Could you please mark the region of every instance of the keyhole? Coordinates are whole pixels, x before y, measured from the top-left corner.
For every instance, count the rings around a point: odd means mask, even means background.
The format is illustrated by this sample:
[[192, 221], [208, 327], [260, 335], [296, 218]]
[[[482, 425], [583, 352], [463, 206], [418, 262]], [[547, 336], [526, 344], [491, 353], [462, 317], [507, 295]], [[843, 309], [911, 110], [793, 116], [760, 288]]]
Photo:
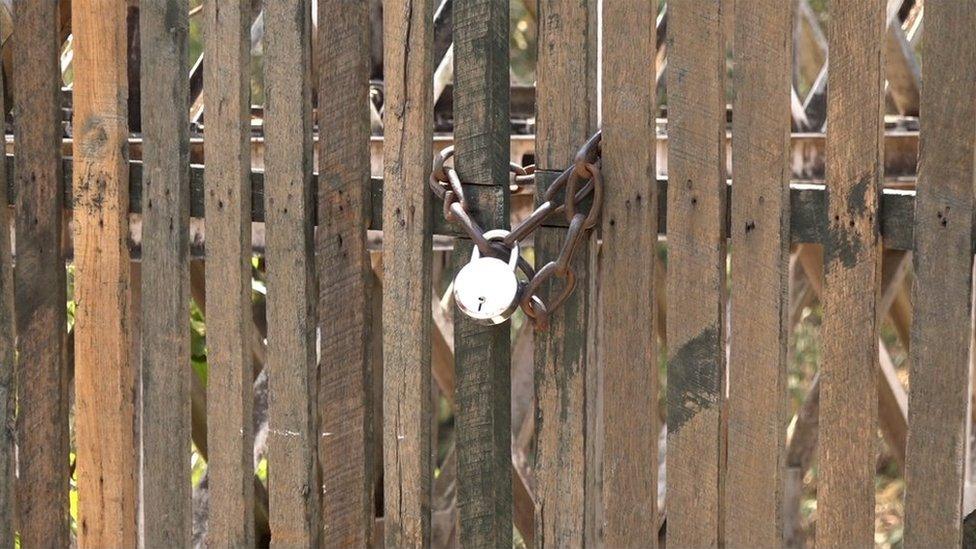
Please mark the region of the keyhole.
[[479, 303], [478, 308], [478, 312], [481, 312], [483, 306], [486, 301], [486, 297], [482, 296], [478, 298]]

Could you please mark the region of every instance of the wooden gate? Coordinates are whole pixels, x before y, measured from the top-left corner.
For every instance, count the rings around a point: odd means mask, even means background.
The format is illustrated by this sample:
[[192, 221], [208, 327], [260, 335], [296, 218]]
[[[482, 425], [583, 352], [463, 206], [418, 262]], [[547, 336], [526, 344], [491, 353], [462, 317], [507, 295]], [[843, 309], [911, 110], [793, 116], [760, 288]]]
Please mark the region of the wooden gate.
[[[0, 208], [0, 547], [279, 546], [794, 547], [814, 542], [823, 546], [961, 546], [976, 494], [970, 483], [972, 302], [976, 166], [976, 3], [970, 0], [831, 0], [715, 0], [0, 0], [0, 102], [5, 138], [0, 177], [10, 208]], [[599, 226], [582, 241], [571, 261], [577, 288], [538, 330], [522, 312], [494, 327], [475, 323], [451, 304], [451, 280], [475, 247], [428, 188], [434, 153], [455, 146], [453, 162], [474, 217], [484, 229], [506, 229], [524, 219], [597, 129], [604, 198]], [[512, 11], [518, 3], [535, 39], [534, 85], [511, 84]], [[520, 244], [523, 257], [538, 266], [560, 255], [569, 226], [553, 215]], [[879, 468], [891, 467], [900, 532], [879, 542]], [[816, 328], [814, 369], [797, 367], [804, 325]], [[509, 163], [535, 165], [531, 184], [514, 184]], [[541, 288], [544, 303], [563, 289], [558, 279]]]

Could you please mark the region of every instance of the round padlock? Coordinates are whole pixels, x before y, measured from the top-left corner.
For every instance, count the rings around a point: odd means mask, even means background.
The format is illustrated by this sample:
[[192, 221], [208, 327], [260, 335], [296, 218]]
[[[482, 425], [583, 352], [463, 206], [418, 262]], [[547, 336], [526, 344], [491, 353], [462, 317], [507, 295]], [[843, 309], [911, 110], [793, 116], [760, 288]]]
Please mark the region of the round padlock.
[[[492, 325], [501, 324], [510, 318], [519, 305], [521, 288], [516, 275], [517, 264], [519, 257], [519, 248], [516, 243], [512, 248], [508, 263], [493, 257], [482, 257], [476, 245], [469, 263], [460, 270], [454, 280], [453, 291], [455, 302], [463, 313], [479, 324]], [[495, 230], [485, 233], [485, 238], [490, 241], [504, 239], [510, 232], [503, 230]]]

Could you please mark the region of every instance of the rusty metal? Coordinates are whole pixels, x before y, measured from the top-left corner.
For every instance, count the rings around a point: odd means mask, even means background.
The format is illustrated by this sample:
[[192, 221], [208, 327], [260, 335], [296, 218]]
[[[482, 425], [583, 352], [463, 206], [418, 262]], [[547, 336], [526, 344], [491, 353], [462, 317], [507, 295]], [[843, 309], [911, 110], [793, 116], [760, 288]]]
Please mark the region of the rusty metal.
[[[598, 130], [576, 153], [573, 165], [564, 171], [552, 182], [543, 195], [543, 202], [521, 223], [500, 240], [486, 238], [485, 232], [471, 216], [461, 180], [454, 168], [446, 164], [454, 156], [454, 147], [447, 147], [436, 154], [429, 183], [433, 193], [443, 201], [445, 219], [459, 226], [484, 256], [506, 257], [519, 242], [525, 239], [553, 215], [564, 215], [569, 225], [559, 256], [536, 271], [527, 261], [519, 257], [518, 268], [526, 279], [520, 306], [538, 330], [546, 329], [550, 315], [565, 303], [576, 287], [576, 276], [571, 265], [575, 253], [586, 236], [597, 225], [603, 204], [603, 183], [600, 167], [600, 146], [602, 135]], [[510, 191], [521, 190], [535, 180], [535, 165], [521, 166], [510, 162], [509, 170], [513, 177]], [[548, 303], [538, 295], [544, 284], [554, 278], [563, 280], [562, 289]], [[590, 204], [586, 212], [580, 211], [583, 204], [589, 198]], [[562, 192], [563, 200], [558, 199]]]

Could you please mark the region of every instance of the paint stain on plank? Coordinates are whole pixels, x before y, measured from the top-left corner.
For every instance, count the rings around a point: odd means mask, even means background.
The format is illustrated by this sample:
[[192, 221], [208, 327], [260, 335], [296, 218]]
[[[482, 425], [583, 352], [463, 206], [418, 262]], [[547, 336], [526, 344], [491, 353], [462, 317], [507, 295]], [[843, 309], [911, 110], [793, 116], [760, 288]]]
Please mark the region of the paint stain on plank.
[[669, 401], [668, 426], [670, 434], [677, 433], [688, 422], [701, 412], [716, 407], [720, 396], [721, 382], [721, 353], [724, 352], [720, 345], [720, 335], [717, 327], [712, 325], [684, 344], [674, 355], [669, 362], [668, 371], [668, 397]]

